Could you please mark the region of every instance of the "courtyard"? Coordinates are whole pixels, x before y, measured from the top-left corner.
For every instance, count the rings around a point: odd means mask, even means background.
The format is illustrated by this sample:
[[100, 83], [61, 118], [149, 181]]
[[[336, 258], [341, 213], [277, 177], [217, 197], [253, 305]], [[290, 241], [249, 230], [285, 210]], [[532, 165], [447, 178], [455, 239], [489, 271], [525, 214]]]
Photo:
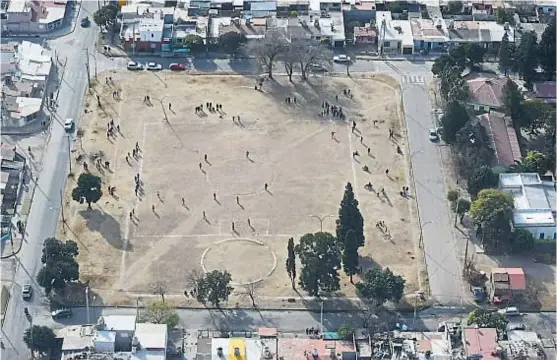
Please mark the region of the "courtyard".
[[[308, 82], [282, 77], [264, 80], [262, 90], [254, 90], [257, 78], [228, 75], [201, 75], [117, 71], [99, 75], [98, 82], [87, 96], [78, 138], [74, 143], [74, 177], [69, 180], [65, 200], [67, 231], [65, 238], [76, 240], [80, 247], [79, 261], [81, 278], [107, 304], [130, 303], [135, 296], [151, 296], [151, 284], [160, 280], [168, 283], [168, 294], [181, 304], [190, 304], [194, 301], [183, 296], [191, 271], [227, 270], [232, 274], [235, 290], [231, 303], [249, 302], [242, 294], [243, 285], [256, 282], [260, 299], [271, 302], [299, 296], [292, 289], [284, 267], [288, 238], [322, 230], [334, 233], [338, 209], [346, 183], [351, 181], [365, 222], [366, 244], [360, 251], [362, 269], [385, 265], [406, 278], [408, 295], [420, 289], [420, 274], [425, 273], [422, 257], [417, 245], [419, 234], [411, 188], [409, 196], [400, 196], [402, 186], [411, 186], [409, 179], [407, 145], [399, 94], [395, 80], [385, 76], [368, 74], [351, 77], [314, 77]], [[71, 190], [79, 174], [84, 171], [83, 162], [87, 162], [91, 173], [100, 175], [103, 181], [103, 198], [90, 209], [71, 200]], [[323, 101], [342, 108], [345, 120], [321, 114]], [[355, 297], [355, 288], [342, 273], [341, 291], [336, 296]], [[96, 156], [110, 161], [110, 169], [95, 168], [91, 159]], [[121, 132], [107, 137], [107, 125], [112, 119]], [[143, 187], [136, 197], [134, 177], [138, 174]], [[208, 111], [207, 103], [222, 104], [222, 111]], [[375, 225], [383, 220], [389, 229], [388, 234], [380, 231]], [[106, 191], [109, 186], [116, 188], [113, 197]], [[137, 142], [140, 149], [136, 157], [132, 154]], [[363, 187], [366, 183], [373, 184], [373, 192]], [[356, 132], [351, 131], [352, 120], [356, 122]], [[203, 112], [194, 110], [203, 104]], [[389, 139], [389, 128], [395, 132]], [[97, 94], [102, 105], [97, 107]]]

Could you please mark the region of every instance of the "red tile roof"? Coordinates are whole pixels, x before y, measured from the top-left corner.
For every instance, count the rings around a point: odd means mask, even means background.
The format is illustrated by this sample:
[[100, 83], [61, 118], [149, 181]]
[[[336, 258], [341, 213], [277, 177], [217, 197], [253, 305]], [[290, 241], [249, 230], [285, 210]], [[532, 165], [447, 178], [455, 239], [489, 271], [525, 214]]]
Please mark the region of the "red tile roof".
[[522, 157], [518, 140], [516, 133], [509, 120], [504, 114], [493, 111], [488, 114], [482, 114], [477, 117], [486, 130], [490, 137], [497, 161], [498, 165], [509, 166], [515, 164], [516, 161], [520, 161]]
[[482, 105], [486, 105], [492, 107], [500, 107], [503, 105], [502, 100], [502, 90], [507, 81], [507, 78], [491, 78], [479, 77], [467, 81], [470, 97], [470, 102]]
[[463, 334], [463, 338], [465, 351], [465, 355], [469, 358], [475, 355], [480, 355], [482, 360], [497, 360], [500, 358], [496, 356], [497, 342], [498, 337], [496, 328], [465, 328]]

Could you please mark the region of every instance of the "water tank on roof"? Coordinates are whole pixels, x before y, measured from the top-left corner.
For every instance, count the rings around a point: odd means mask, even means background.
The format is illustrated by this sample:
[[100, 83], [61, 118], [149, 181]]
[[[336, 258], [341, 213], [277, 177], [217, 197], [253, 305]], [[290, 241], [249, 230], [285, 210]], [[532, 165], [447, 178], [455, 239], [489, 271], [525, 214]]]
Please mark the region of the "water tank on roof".
[[510, 28], [510, 24], [509, 22], [505, 22], [504, 25], [504, 30], [509, 30]]

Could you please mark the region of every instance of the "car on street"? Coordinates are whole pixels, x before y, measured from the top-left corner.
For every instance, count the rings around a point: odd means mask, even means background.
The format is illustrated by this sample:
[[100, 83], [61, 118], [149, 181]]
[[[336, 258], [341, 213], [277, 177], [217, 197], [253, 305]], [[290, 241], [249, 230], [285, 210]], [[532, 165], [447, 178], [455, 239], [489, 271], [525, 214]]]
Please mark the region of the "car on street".
[[169, 66], [169, 68], [170, 70], [181, 71], [185, 70], [186, 67], [185, 64], [181, 63], [171, 63]]
[[521, 330], [522, 331], [526, 330], [526, 328], [525, 324], [521, 323], [509, 323], [507, 326], [507, 331]]
[[346, 63], [351, 61], [351, 58], [349, 56], [342, 54], [341, 55], [337, 55], [333, 57], [333, 61], [335, 62], [342, 63]]
[[162, 65], [154, 62], [149, 62], [147, 65], [147, 70], [162, 70]]
[[320, 64], [310, 64], [310, 71], [317, 73], [318, 72], [328, 72], [328, 69], [324, 66]]
[[64, 128], [66, 132], [72, 132], [74, 127], [74, 120], [71, 118], [67, 118], [64, 123]]
[[140, 63], [133, 61], [129, 61], [127, 65], [127, 69], [130, 70], [141, 70], [143, 69], [143, 65]]
[[24, 284], [22, 288], [22, 296], [23, 300], [27, 300], [31, 299], [33, 293], [33, 289], [31, 285], [29, 284]]
[[475, 286], [471, 286], [470, 289], [474, 297], [474, 301], [478, 303], [480, 303], [484, 301], [486, 297], [486, 295], [485, 291], [483, 287]]
[[60, 309], [59, 309], [52, 311], [51, 315], [53, 319], [55, 319], [68, 318], [72, 316], [72, 312], [71, 309], [66, 308], [62, 308]]
[[439, 138], [438, 129], [429, 129], [429, 133], [428, 137], [431, 142], [435, 142], [439, 141]]
[[503, 309], [499, 309], [498, 312], [499, 313], [508, 317], [519, 316], [521, 315], [517, 307], [507, 307]]
[[89, 27], [91, 23], [88, 17], [84, 17], [81, 21], [81, 27], [85, 28]]

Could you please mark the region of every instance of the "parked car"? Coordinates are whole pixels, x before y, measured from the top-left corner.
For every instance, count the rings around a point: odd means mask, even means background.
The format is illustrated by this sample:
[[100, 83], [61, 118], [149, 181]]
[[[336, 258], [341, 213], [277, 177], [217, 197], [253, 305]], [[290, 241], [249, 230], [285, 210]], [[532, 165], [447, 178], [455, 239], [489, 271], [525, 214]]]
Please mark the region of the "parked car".
[[24, 300], [28, 300], [31, 299], [33, 293], [33, 289], [31, 285], [29, 284], [24, 284], [22, 288], [22, 297]]
[[127, 65], [127, 69], [130, 70], [141, 70], [143, 69], [143, 65], [137, 62], [131, 61], [129, 61]]
[[74, 120], [71, 118], [67, 118], [64, 123], [64, 128], [66, 132], [72, 132], [74, 127]]
[[310, 71], [315, 72], [328, 72], [328, 69], [324, 66], [320, 64], [310, 64]]
[[185, 64], [181, 63], [172, 63], [169, 65], [169, 69], [172, 70], [180, 71], [185, 70], [186, 67]]
[[338, 55], [333, 57], [333, 61], [336, 62], [342, 63], [346, 63], [351, 61], [351, 58], [349, 56], [342, 54], [343, 55]]
[[438, 129], [429, 129], [429, 133], [428, 137], [431, 142], [435, 142], [439, 141], [439, 138]]
[[509, 323], [507, 326], [507, 331], [520, 330], [524, 331], [526, 328], [525, 324], [521, 323]]
[[162, 70], [162, 65], [154, 62], [149, 62], [147, 65], [147, 70]]
[[470, 286], [470, 289], [473, 294], [474, 298], [474, 301], [479, 303], [484, 301], [486, 297], [486, 295], [483, 287], [474, 286]]
[[68, 318], [72, 316], [72, 312], [71, 309], [63, 308], [61, 309], [59, 309], [52, 311], [51, 315], [53, 319]]
[[85, 28], [89, 27], [91, 23], [88, 17], [84, 17], [81, 21], [81, 27]]
[[499, 313], [508, 317], [516, 316], [520, 316], [521, 314], [518, 309], [517, 307], [506, 307], [506, 308], [498, 310], [498, 314]]

